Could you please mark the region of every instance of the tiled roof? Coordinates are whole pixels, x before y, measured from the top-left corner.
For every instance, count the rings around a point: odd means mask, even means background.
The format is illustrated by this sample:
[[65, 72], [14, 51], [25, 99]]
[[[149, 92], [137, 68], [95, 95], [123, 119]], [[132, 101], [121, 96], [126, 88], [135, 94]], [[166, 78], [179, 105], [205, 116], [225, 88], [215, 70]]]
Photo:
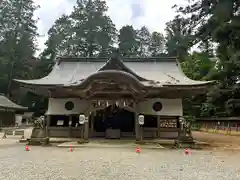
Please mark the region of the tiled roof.
[[19, 110], [27, 110], [27, 107], [25, 107], [18, 105], [10, 100], [6, 97], [4, 95], [0, 95], [0, 108], [12, 109]]

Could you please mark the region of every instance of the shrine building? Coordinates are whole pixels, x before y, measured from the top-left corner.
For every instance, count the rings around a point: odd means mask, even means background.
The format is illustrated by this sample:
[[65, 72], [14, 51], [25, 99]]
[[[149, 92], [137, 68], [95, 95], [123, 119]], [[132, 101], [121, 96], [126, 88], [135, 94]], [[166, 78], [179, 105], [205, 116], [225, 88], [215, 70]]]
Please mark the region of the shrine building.
[[[197, 81], [189, 79], [182, 71], [179, 63], [176, 58], [167, 57], [145, 58], [131, 58], [121, 57], [114, 53], [110, 58], [77, 58], [65, 57], [57, 58], [54, 66], [52, 70], [47, 76], [40, 79], [28, 80], [14, 80], [21, 87], [42, 96], [48, 97], [49, 101], [46, 113], [46, 137], [61, 137], [82, 138], [86, 139], [99, 137], [106, 138], [133, 138], [137, 140], [141, 138], [164, 138], [177, 139], [181, 131], [181, 116], [183, 116], [183, 109], [182, 98], [204, 93], [212, 85], [213, 81]], [[84, 118], [83, 122], [80, 117]]]

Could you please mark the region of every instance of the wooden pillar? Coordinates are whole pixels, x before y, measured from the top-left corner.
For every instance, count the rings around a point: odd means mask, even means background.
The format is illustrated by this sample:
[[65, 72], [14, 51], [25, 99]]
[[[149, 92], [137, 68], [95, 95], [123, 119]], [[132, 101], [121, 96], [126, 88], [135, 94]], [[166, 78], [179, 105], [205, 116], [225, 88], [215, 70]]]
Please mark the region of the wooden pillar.
[[92, 112], [90, 117], [91, 119], [90, 118], [91, 126], [91, 130], [90, 131], [92, 137], [94, 130], [94, 128], [95, 114], [95, 112]]
[[84, 125], [84, 140], [88, 140], [89, 132], [89, 113], [86, 117], [86, 119]]
[[136, 141], [140, 141], [141, 137], [141, 131], [140, 133], [141, 129], [141, 128], [138, 121], [139, 113], [137, 107], [137, 103], [135, 100], [133, 107], [135, 111], [134, 115], [135, 113], [135, 133]]
[[72, 115], [69, 115], [69, 138], [73, 137], [72, 136]]
[[[46, 116], [46, 134], [45, 132], [47, 138], [48, 136], [49, 138], [50, 134], [49, 128], [51, 121], [51, 116], [48, 111], [49, 111], [49, 106], [47, 112], [48, 112]], [[50, 99], [49, 98], [51, 98], [51, 93], [52, 95], [51, 91], [48, 91], [49, 95], [48, 101], [48, 107], [49, 105], [49, 101]]]
[[181, 133], [184, 131], [183, 122], [182, 123], [183, 119], [182, 117], [177, 117], [176, 121], [177, 119], [177, 122], [178, 126], [179, 124], [178, 131], [178, 139], [182, 138], [181, 137]]
[[136, 139], [138, 142], [141, 138], [141, 129], [138, 121], [139, 113], [137, 112], [135, 112], [135, 133]]
[[83, 140], [84, 136], [84, 125], [80, 125], [80, 132], [81, 134], [80, 136]]
[[49, 135], [49, 128], [51, 119], [51, 115], [46, 115], [46, 133], [45, 131], [46, 137], [49, 137], [50, 133]]
[[157, 137], [160, 138], [160, 132], [161, 124], [160, 119], [161, 121], [160, 115], [157, 115]]

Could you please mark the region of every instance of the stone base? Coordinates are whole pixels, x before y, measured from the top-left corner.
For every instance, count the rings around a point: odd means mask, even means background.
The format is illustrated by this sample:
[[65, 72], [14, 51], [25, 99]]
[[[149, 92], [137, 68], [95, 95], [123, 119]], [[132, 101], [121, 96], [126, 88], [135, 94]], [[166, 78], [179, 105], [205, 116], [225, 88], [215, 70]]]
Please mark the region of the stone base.
[[89, 143], [89, 140], [86, 140], [82, 139], [76, 142], [79, 144]]
[[177, 148], [185, 148], [198, 149], [196, 146], [197, 145], [193, 142], [177, 142], [176, 145]]
[[197, 146], [192, 136], [182, 136], [177, 140], [175, 142], [175, 146], [178, 148], [189, 148], [196, 149], [197, 147]]
[[25, 139], [21, 139], [20, 138], [19, 143], [25, 143], [30, 141], [26, 139]]
[[38, 145], [45, 146], [51, 144], [49, 142], [49, 138], [32, 138], [28, 141], [28, 145]]

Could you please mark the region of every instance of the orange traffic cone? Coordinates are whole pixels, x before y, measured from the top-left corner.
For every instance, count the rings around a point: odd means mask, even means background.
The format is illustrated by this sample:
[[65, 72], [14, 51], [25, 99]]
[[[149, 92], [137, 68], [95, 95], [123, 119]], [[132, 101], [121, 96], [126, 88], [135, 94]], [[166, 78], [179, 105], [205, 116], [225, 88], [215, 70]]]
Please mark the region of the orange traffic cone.
[[138, 146], [136, 149], [136, 153], [140, 153], [140, 148]]
[[28, 145], [26, 145], [25, 150], [26, 151], [30, 151], [30, 149]]

